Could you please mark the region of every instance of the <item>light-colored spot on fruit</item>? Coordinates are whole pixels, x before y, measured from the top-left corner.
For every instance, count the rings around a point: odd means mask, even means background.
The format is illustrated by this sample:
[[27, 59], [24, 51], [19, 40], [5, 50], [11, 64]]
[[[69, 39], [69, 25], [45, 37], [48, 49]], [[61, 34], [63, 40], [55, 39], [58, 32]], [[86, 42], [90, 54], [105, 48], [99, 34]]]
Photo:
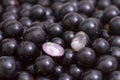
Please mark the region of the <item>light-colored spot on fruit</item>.
[[58, 56], [62, 56], [64, 54], [64, 50], [63, 47], [55, 43], [49, 42], [45, 42], [47, 43], [44, 43], [42, 47], [44, 52], [49, 55], [51, 56], [55, 56], [53, 57]]
[[82, 31], [81, 31], [77, 33], [76, 34], [71, 43], [71, 46], [74, 51], [78, 51], [83, 48], [85, 47], [88, 42], [88, 38], [87, 34], [86, 34]]

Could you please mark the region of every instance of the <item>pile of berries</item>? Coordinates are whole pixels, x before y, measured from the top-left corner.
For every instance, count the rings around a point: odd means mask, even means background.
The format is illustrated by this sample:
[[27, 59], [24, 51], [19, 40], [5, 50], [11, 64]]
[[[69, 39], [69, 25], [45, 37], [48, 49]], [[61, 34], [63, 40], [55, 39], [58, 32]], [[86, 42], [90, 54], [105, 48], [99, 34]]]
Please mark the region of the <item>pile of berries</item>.
[[0, 80], [120, 80], [120, 0], [0, 0]]

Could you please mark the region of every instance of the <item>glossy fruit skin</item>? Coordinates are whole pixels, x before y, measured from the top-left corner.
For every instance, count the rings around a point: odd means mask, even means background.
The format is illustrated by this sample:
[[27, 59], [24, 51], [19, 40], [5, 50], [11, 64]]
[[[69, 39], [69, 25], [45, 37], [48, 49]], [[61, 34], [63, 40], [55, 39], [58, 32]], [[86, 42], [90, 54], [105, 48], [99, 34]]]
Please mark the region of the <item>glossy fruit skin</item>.
[[48, 6], [52, 3], [51, 2], [50, 0], [43, 0], [45, 1], [41, 0], [38, 0], [38, 4], [39, 4], [43, 6]]
[[65, 43], [63, 39], [59, 37], [56, 37], [52, 39], [52, 42], [56, 43], [64, 47], [65, 45]]
[[53, 11], [51, 9], [47, 8], [45, 8], [45, 16], [46, 20], [48, 17], [53, 15]]
[[28, 29], [27, 30], [24, 34], [24, 40], [27, 40], [35, 43], [35, 44], [39, 43], [43, 43], [45, 41], [46, 35], [45, 31], [42, 29], [38, 27], [32, 27]]
[[113, 0], [113, 2], [112, 0], [113, 4], [120, 8], [120, 0]]
[[81, 80], [103, 80], [103, 76], [101, 71], [95, 70], [89, 70], [87, 71], [82, 74]]
[[75, 6], [71, 3], [64, 3], [56, 12], [57, 16], [59, 19], [63, 18], [66, 14], [72, 12], [76, 12], [77, 10], [76, 6]]
[[56, 16], [58, 15], [56, 14], [58, 9], [59, 10], [62, 6], [62, 3], [60, 2], [54, 2], [52, 6], [52, 10], [56, 12], [55, 15]]
[[24, 3], [21, 5], [21, 9], [31, 9], [32, 5], [29, 3]]
[[104, 23], [108, 22], [114, 17], [119, 15], [120, 14], [120, 10], [115, 6], [111, 6], [107, 7], [104, 11], [103, 19], [102, 19]]
[[69, 73], [74, 79], [79, 79], [83, 71], [81, 67], [80, 69], [77, 65], [73, 64], [70, 66]]
[[2, 31], [0, 31], [0, 42], [4, 39], [4, 35]]
[[65, 49], [64, 55], [63, 56], [61, 62], [62, 65], [66, 65], [66, 66], [71, 64], [72, 62], [73, 57], [75, 53], [74, 52], [72, 49]]
[[58, 79], [59, 80], [73, 80], [73, 79], [69, 74], [65, 73], [61, 75]]
[[100, 24], [98, 19], [94, 18], [87, 18], [87, 19], [81, 22], [79, 26], [79, 30], [81, 30], [88, 34], [91, 38], [95, 38], [97, 35], [98, 37], [98, 35], [100, 31]]
[[94, 5], [92, 4], [88, 1], [80, 1], [78, 4], [77, 9], [78, 7], [78, 12], [81, 13], [85, 14], [89, 16], [91, 15], [94, 10]]
[[118, 62], [115, 57], [109, 55], [105, 55], [101, 57], [100, 57], [97, 62], [97, 69], [101, 70], [103, 73], [108, 73], [112, 71], [117, 69], [118, 63]]
[[25, 17], [29, 17], [30, 15], [30, 10], [32, 9], [28, 9], [24, 8], [22, 9], [21, 9], [19, 13], [21, 15], [19, 16]]
[[96, 55], [93, 49], [89, 48], [90, 47], [86, 47], [82, 49], [77, 53], [76, 53], [74, 58], [75, 58], [78, 65], [90, 66], [94, 63], [96, 59]]
[[99, 0], [97, 5], [99, 9], [102, 9], [103, 10], [111, 5], [111, 1], [109, 0]]
[[7, 20], [3, 20], [1, 24], [1, 29], [4, 33], [5, 26], [6, 27], [11, 23], [18, 22], [14, 19], [5, 19]]
[[63, 74], [64, 70], [63, 66], [59, 65], [57, 65], [54, 69], [54, 75], [58, 77], [59, 76], [62, 74]]
[[97, 1], [96, 3], [96, 0], [80, 0], [83, 1], [87, 1], [91, 3], [92, 4], [96, 5]]
[[34, 4], [38, 1], [36, 0], [19, 0], [20, 3], [27, 3]]
[[[69, 3], [72, 3], [77, 8], [78, 1], [77, 0], [69, 0]], [[78, 9], [77, 9], [78, 10]]]
[[20, 19], [20, 21], [23, 26], [30, 27], [32, 23], [32, 22], [29, 18], [25, 17], [24, 17]]
[[[7, 24], [11, 22], [14, 20], [12, 19], [7, 19], [5, 20], [4, 20], [0, 23], [0, 27], [1, 31], [4, 31], [4, 28], [7, 26], [5, 25], [9, 25]], [[14, 21], [16, 21], [15, 19]], [[11, 20], [12, 20], [12, 21], [11, 21]]]
[[22, 36], [23, 34], [23, 27], [21, 23], [13, 21], [13, 22], [8, 23], [4, 28], [4, 32], [7, 36], [12, 37], [18, 38]]
[[109, 42], [111, 46], [113, 46], [120, 47], [120, 36], [112, 36], [109, 38]]
[[51, 80], [51, 79], [43, 76], [42, 77], [38, 77], [34, 80]]
[[35, 60], [34, 67], [36, 73], [46, 75], [47, 74], [51, 74], [53, 72], [55, 65], [55, 64], [54, 60], [50, 57], [46, 55], [42, 55], [44, 56], [40, 56]]
[[18, 9], [14, 6], [7, 6], [6, 11], [14, 13], [17, 13], [18, 11]]
[[71, 43], [71, 42], [74, 37], [75, 33], [72, 31], [65, 31], [63, 34], [63, 38], [67, 44]]
[[[48, 21], [46, 20], [46, 21], [41, 22], [43, 25], [47, 33], [47, 30], [50, 24], [52, 24], [52, 22], [51, 22], [49, 20]], [[53, 22], [53, 23], [55, 23]], [[59, 24], [59, 23], [58, 24]]]
[[57, 0], [59, 1], [53, 0], [55, 2], [59, 2], [63, 3], [67, 1], [68, 0]]
[[4, 0], [2, 2], [2, 4], [5, 6], [14, 6], [18, 4], [17, 1], [18, 0], [6, 0], [8, 1]]
[[22, 72], [18, 72], [16, 79], [19, 80], [34, 80], [33, 76], [29, 73], [25, 71], [20, 71]]
[[109, 80], [120, 80], [120, 76], [119, 78], [120, 74], [120, 71], [114, 71], [112, 72], [111, 72], [109, 76]]
[[13, 77], [16, 70], [16, 62], [14, 58], [12, 57], [7, 56], [3, 56], [1, 57], [0, 58], [0, 78], [1, 78], [5, 79], [3, 78], [9, 79]]
[[50, 15], [46, 17], [46, 21], [50, 23], [55, 23], [56, 22], [56, 18], [53, 16]]
[[18, 18], [17, 14], [9, 11], [5, 12], [2, 16], [3, 21], [4, 20], [9, 19], [16, 19], [14, 20], [18, 19]]
[[94, 40], [93, 44], [93, 48], [96, 52], [97, 53], [103, 54], [107, 52], [109, 48], [109, 44], [108, 41], [103, 38], [96, 38], [98, 39]]
[[120, 80], [120, 22], [120, 0], [0, 0], [0, 80]]
[[81, 22], [82, 21], [86, 19], [87, 17], [83, 14], [79, 14], [75, 12], [71, 12], [71, 13], [66, 14], [63, 18], [62, 22], [65, 28], [73, 30], [78, 29], [78, 27]]
[[[119, 27], [120, 23], [120, 17], [119, 16], [115, 16], [117, 17], [112, 18], [109, 23], [109, 27], [112, 34], [119, 35], [120, 33], [118, 30], [120, 29], [120, 25]], [[116, 25], [117, 25], [117, 26], [116, 27]]]
[[93, 17], [101, 20], [103, 16], [103, 12], [105, 11], [101, 10], [97, 10], [99, 11], [95, 11], [93, 14]]
[[32, 19], [37, 19], [35, 20], [41, 19], [44, 15], [45, 12], [44, 7], [43, 7], [40, 5], [36, 5], [32, 6], [32, 7], [30, 11], [30, 17], [31, 15]]
[[17, 41], [14, 39], [3, 39], [1, 43], [1, 50], [3, 55], [12, 56], [13, 56], [16, 50], [17, 46]]
[[28, 41], [24, 41], [20, 43], [17, 48], [17, 54], [20, 59], [25, 62], [27, 61], [31, 61], [35, 59], [38, 55], [38, 53], [36, 45], [33, 43]]
[[[33, 23], [32, 21], [31, 27], [36, 27], [41, 28], [44, 30], [45, 30], [45, 27], [44, 22], [34, 21]], [[31, 29], [32, 29], [33, 28], [31, 28]]]
[[60, 36], [63, 32], [63, 28], [60, 24], [56, 23], [52, 23], [52, 25], [51, 23], [47, 29], [47, 33], [49, 33], [49, 35], [55, 37]]
[[118, 47], [110, 47], [109, 51], [109, 55], [110, 54], [115, 57], [116, 57], [116, 59], [120, 60], [120, 48]]

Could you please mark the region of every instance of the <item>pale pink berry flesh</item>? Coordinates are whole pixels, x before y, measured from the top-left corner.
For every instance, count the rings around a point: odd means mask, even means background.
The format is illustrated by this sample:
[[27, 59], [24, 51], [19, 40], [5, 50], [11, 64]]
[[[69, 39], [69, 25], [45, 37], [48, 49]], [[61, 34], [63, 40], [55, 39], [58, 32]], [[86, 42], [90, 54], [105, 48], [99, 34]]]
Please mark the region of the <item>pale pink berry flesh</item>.
[[47, 42], [43, 44], [42, 47], [43, 51], [48, 55], [52, 56], [53, 57], [59, 57], [64, 55], [64, 51], [63, 47], [58, 44], [51, 42]]
[[89, 39], [88, 35], [84, 32], [80, 31], [81, 32], [76, 33], [74, 38], [73, 38], [71, 43], [71, 47], [74, 51], [78, 51], [85, 47], [87, 44], [89, 40]]

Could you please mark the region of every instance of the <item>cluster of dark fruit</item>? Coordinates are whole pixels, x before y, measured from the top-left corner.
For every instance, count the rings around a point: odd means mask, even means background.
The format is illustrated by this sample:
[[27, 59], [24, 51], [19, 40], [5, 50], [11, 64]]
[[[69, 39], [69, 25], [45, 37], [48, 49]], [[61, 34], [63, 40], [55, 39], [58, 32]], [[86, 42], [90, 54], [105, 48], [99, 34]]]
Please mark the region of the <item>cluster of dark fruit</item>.
[[0, 80], [120, 80], [120, 0], [0, 0]]

